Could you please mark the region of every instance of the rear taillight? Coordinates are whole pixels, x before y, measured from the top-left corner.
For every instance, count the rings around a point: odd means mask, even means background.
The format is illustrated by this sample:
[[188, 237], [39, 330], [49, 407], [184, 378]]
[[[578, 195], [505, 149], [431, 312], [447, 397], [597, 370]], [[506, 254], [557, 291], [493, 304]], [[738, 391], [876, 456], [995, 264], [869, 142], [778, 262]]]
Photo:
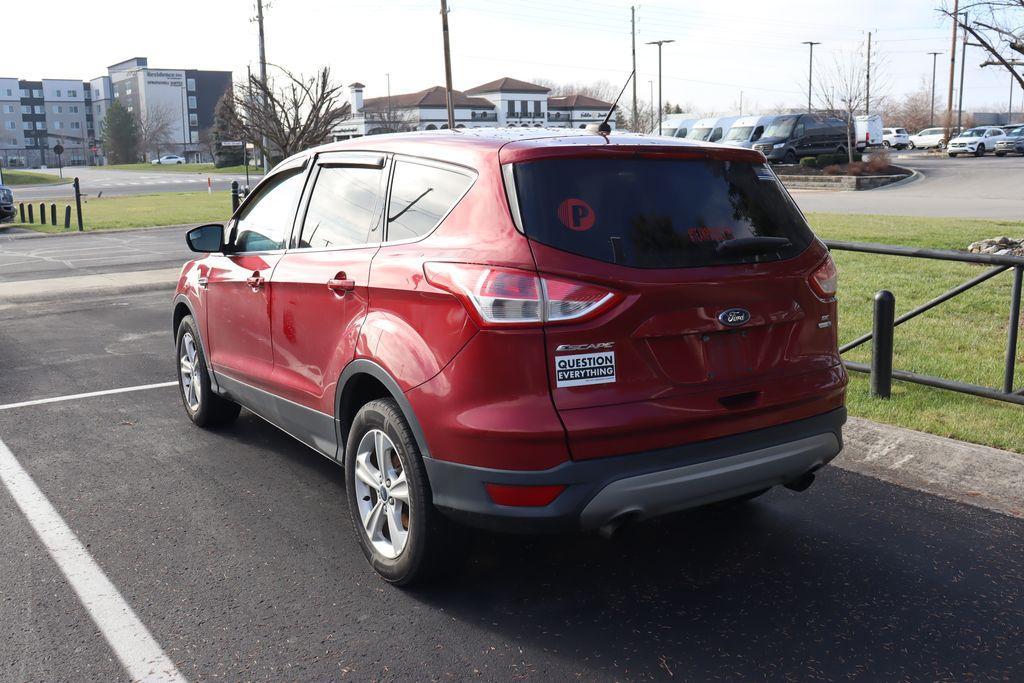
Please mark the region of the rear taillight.
[[594, 316], [610, 307], [619, 298], [616, 293], [595, 285], [552, 276], [540, 276], [527, 270], [474, 264], [434, 262], [424, 264], [424, 272], [428, 282], [457, 296], [481, 326], [525, 326], [578, 322]]
[[834, 263], [830, 256], [827, 256], [825, 260], [821, 263], [809, 277], [808, 282], [813, 292], [822, 300], [830, 300], [834, 298], [837, 292], [838, 280], [838, 274]]

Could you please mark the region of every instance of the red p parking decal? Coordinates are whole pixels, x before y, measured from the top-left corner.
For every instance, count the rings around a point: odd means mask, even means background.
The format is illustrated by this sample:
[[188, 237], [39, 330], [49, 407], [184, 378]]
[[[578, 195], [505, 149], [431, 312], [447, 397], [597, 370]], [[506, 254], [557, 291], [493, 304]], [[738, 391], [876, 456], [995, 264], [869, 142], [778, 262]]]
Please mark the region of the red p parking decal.
[[585, 231], [591, 229], [595, 222], [596, 217], [593, 210], [589, 204], [581, 199], [575, 198], [570, 198], [563, 201], [559, 206], [557, 212], [559, 219], [567, 228], [578, 231]]

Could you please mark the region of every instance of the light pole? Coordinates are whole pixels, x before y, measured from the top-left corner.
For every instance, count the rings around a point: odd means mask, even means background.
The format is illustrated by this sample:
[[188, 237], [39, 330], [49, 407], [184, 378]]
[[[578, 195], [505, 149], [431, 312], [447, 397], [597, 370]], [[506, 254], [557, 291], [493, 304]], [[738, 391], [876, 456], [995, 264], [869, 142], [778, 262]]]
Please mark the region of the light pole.
[[[667, 43], [676, 42], [672, 39], [663, 39], [665, 40], [653, 41], [648, 41], [648, 45], [658, 45], [658, 108], [657, 119], [660, 123], [660, 119], [663, 114], [662, 109], [662, 46]], [[659, 125], [658, 135], [662, 134], [661, 133]]]
[[934, 126], [935, 98], [936, 72], [937, 55], [943, 54], [940, 52], [928, 52], [929, 55], [933, 56], [933, 69], [931, 89], [930, 112], [930, 126]]
[[804, 41], [801, 43], [809, 46], [809, 61], [808, 84], [808, 106], [807, 104], [808, 113], [812, 112], [812, 86], [813, 64], [813, 49], [815, 45], [820, 45], [822, 42], [808, 41]]
[[653, 80], [649, 80], [650, 94], [650, 100], [652, 109], [651, 112], [650, 132], [653, 134], [655, 130], [655, 123], [654, 100], [654, 95]]

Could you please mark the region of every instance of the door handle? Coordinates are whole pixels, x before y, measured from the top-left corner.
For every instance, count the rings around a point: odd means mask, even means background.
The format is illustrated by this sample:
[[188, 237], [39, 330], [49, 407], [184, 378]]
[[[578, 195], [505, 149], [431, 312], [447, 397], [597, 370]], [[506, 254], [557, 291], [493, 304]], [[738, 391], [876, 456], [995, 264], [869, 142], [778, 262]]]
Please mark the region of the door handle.
[[347, 292], [355, 289], [355, 281], [348, 278], [344, 272], [340, 272], [327, 282], [327, 288], [339, 295], [343, 295]]
[[202, 288], [207, 288], [208, 286], [208, 281], [209, 283], [208, 277], [203, 276], [205, 277], [199, 277], [197, 280], [197, 284]]
[[254, 271], [252, 275], [246, 279], [247, 284], [255, 291], [259, 290], [264, 285], [265, 281], [258, 271]]

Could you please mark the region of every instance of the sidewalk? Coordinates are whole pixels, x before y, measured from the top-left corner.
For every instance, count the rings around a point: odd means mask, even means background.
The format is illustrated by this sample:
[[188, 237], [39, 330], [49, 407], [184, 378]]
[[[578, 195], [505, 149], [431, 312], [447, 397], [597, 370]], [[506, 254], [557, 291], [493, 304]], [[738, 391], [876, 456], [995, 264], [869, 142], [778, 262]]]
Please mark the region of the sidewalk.
[[114, 295], [148, 291], [173, 290], [181, 270], [180, 267], [166, 269], [84, 275], [0, 283], [0, 306], [11, 304], [17, 305], [32, 302], [79, 296], [85, 294], [100, 295]]

